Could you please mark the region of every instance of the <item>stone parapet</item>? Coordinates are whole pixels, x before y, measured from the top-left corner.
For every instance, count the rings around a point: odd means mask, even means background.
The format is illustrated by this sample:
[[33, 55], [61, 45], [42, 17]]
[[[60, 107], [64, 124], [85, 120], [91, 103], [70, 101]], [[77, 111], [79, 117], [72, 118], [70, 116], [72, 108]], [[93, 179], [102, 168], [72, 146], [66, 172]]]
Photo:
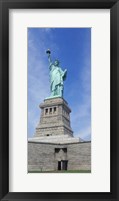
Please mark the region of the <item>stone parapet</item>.
[[73, 143], [82, 142], [84, 141], [80, 138], [77, 138], [71, 137], [68, 135], [60, 135], [58, 136], [52, 136], [46, 137], [42, 136], [44, 137], [38, 137], [30, 138], [29, 137], [28, 142], [40, 142], [49, 143], [62, 144], [71, 143], [69, 144]]

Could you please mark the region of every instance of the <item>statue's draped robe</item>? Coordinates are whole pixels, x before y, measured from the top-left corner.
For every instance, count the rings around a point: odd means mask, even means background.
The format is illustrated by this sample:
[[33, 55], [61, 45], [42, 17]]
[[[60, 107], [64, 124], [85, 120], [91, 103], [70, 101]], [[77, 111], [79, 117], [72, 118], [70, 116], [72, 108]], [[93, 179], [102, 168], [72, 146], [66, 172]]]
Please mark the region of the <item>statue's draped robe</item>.
[[56, 90], [57, 88], [57, 86], [61, 86], [63, 90], [63, 79], [64, 73], [60, 67], [54, 66], [52, 63], [50, 66], [50, 87], [52, 92]]

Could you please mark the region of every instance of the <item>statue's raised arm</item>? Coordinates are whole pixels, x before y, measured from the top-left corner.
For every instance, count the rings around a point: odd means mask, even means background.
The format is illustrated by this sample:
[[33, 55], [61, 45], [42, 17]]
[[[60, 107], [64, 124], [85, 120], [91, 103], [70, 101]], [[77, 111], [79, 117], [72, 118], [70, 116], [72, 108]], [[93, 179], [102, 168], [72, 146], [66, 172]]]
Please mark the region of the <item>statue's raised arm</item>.
[[52, 62], [51, 57], [51, 51], [48, 49], [46, 52], [48, 56], [48, 60], [51, 67]]

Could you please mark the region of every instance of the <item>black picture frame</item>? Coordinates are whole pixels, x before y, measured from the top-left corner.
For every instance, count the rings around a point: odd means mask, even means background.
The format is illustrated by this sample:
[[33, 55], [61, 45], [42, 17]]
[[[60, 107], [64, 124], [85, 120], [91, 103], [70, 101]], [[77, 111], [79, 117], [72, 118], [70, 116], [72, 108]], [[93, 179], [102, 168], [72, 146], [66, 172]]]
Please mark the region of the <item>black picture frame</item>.
[[[0, 50], [1, 54], [0, 55], [0, 196], [1, 200], [47, 200], [51, 199], [58, 200], [64, 200], [68, 199], [73, 200], [84, 200], [82, 201], [91, 200], [106, 200], [115, 201], [119, 200], [119, 163], [119, 55], [119, 1], [117, 0], [59, 0], [33, 0], [0, 0], [0, 45], [1, 43]], [[110, 144], [111, 148], [110, 154], [111, 164], [110, 163], [111, 170], [110, 176], [111, 184], [111, 189], [109, 193], [105, 192], [77, 193], [69, 192], [71, 193], [46, 193], [48, 192], [42, 193], [29, 193], [25, 193], [9, 192], [9, 9], [37, 9], [39, 8], [51, 8], [55, 9], [58, 8], [62, 9], [66, 8], [95, 9], [110, 9], [110, 15], [111, 31], [110, 29], [111, 36], [110, 40], [111, 44], [111, 51], [110, 55], [111, 67], [111, 88], [110, 86], [111, 94], [110, 98], [111, 104], [110, 124], [111, 132]], [[103, 177], [102, 180], [103, 183]]]

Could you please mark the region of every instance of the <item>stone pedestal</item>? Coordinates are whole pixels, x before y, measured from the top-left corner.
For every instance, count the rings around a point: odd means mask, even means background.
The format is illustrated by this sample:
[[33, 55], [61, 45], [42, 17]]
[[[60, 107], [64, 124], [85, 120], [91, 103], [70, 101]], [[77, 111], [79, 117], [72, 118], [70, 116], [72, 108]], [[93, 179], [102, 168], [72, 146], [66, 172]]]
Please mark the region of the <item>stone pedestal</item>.
[[57, 136], [55, 137], [60, 136], [68, 135], [69, 137], [73, 137], [73, 132], [71, 128], [70, 121], [70, 113], [71, 111], [68, 105], [68, 103], [62, 98], [58, 97], [56, 98], [46, 99], [45, 98], [44, 103], [40, 104], [41, 111], [41, 115], [39, 123], [37, 127], [36, 126], [36, 131], [34, 137], [40, 137]]

